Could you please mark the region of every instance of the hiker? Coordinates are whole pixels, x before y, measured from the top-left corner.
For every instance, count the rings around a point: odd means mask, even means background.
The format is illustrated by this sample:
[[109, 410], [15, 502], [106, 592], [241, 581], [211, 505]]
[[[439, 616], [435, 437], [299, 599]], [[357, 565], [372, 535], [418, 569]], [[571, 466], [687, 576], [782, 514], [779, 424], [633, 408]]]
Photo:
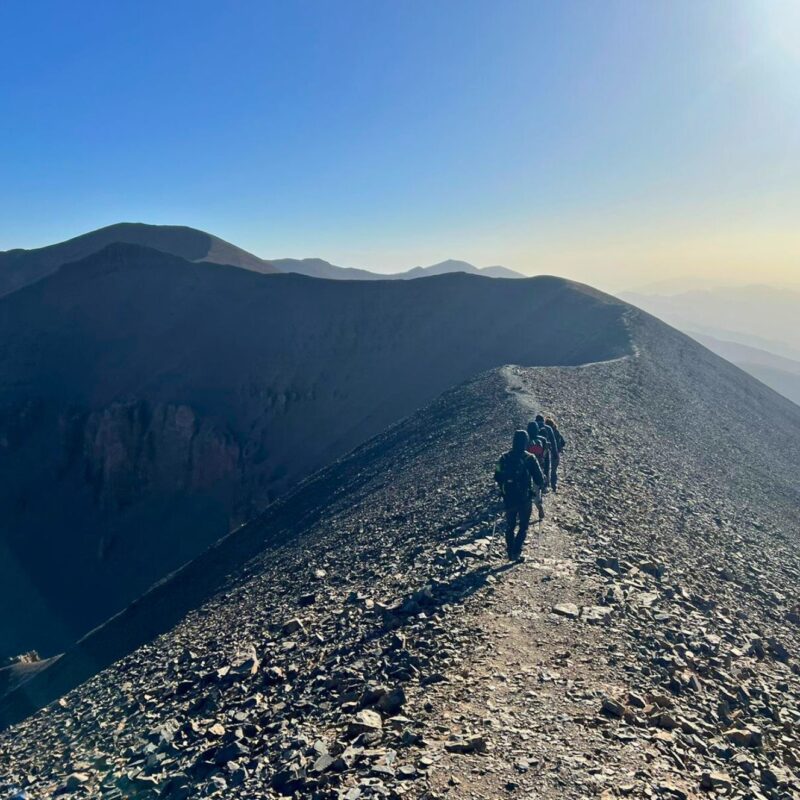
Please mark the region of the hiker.
[[[526, 452], [535, 455], [545, 477], [545, 484], [547, 484], [547, 477], [550, 471], [549, 462], [549, 447], [546, 437], [541, 433], [537, 422], [532, 421], [527, 424], [527, 430], [529, 437], [529, 444]], [[545, 485], [543, 492], [547, 492], [547, 486]]]
[[545, 484], [545, 479], [536, 457], [528, 452], [529, 438], [526, 430], [517, 430], [513, 437], [511, 450], [503, 454], [496, 464], [495, 479], [499, 486], [504, 503], [506, 516], [506, 540], [508, 557], [512, 560], [520, 559], [535, 499], [540, 521], [544, 518], [544, 511], [539, 492]]
[[558, 477], [557, 472], [559, 464], [559, 456], [558, 441], [554, 429], [546, 423], [544, 415], [537, 413], [535, 420], [539, 426], [541, 433], [547, 438], [549, 453], [549, 469], [545, 474], [546, 481], [555, 494], [557, 491], [557, 483]]
[[545, 419], [545, 424], [552, 428], [554, 432], [559, 456], [560, 456], [564, 449], [566, 442], [559, 430], [555, 419], [551, 416], [547, 416]]

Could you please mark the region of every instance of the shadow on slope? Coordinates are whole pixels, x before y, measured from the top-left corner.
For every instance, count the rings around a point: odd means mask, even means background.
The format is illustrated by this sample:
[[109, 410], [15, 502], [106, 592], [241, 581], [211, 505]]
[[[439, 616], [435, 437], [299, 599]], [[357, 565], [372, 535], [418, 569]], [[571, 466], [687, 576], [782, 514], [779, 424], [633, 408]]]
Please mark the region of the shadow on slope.
[[289, 275], [269, 276], [208, 263], [195, 263], [133, 245], [114, 245], [0, 301], [0, 545], [5, 550], [0, 570], [0, 600], [21, 608], [18, 616], [0, 619], [0, 639], [8, 654], [36, 648], [46, 653], [58, 651], [131, 601], [154, 582], [191, 558], [311, 473], [465, 379], [502, 364], [553, 365], [612, 359], [630, 352], [623, 304], [591, 289], [552, 277], [506, 281], [456, 274], [416, 281], [334, 282]]

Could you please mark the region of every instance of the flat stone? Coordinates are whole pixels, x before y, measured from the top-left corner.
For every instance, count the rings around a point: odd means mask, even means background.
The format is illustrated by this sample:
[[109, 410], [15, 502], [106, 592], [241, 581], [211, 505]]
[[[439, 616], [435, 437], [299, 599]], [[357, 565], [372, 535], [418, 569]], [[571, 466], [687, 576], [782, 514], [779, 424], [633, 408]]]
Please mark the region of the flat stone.
[[566, 602], [568, 603], [560, 603], [553, 606], [552, 611], [557, 615], [572, 619], [577, 619], [580, 614], [580, 610], [576, 604]]

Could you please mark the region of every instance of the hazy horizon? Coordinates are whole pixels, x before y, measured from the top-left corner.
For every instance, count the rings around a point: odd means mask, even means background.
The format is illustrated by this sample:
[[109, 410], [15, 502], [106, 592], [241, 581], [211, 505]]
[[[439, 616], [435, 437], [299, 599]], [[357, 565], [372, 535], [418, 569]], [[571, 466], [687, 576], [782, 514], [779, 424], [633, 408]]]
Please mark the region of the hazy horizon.
[[642, 5], [616, 1], [596, 7], [576, 4], [449, 2], [411, 8], [397, 4], [240, 4], [235, 13], [210, 3], [132, 6], [86, 3], [81, 15], [57, 2], [5, 3], [0, 13], [4, 81], [0, 97], [9, 124], [0, 134], [3, 150], [0, 249], [39, 247], [123, 220], [190, 225], [210, 232], [265, 258], [321, 257], [335, 264], [391, 272], [454, 257], [481, 266], [500, 264], [527, 274], [556, 274], [614, 291], [687, 276], [724, 284], [797, 283], [800, 270], [800, 158], [800, 4], [740, 0], [729, 3]]

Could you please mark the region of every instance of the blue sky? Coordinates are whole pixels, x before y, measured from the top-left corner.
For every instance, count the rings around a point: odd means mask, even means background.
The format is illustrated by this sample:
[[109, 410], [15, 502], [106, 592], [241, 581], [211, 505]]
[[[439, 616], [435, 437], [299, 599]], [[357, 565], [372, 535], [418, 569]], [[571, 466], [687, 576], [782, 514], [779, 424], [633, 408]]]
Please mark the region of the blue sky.
[[6, 2], [0, 5], [0, 249], [41, 246], [118, 220], [186, 224], [213, 232], [265, 257], [320, 256], [341, 264], [391, 270], [455, 256], [480, 264], [503, 263], [529, 273], [559, 273], [611, 289], [685, 274], [740, 282], [756, 270], [764, 280], [800, 280], [800, 2], [719, 0], [656, 2], [501, 2], [384, 0], [248, 2]]

